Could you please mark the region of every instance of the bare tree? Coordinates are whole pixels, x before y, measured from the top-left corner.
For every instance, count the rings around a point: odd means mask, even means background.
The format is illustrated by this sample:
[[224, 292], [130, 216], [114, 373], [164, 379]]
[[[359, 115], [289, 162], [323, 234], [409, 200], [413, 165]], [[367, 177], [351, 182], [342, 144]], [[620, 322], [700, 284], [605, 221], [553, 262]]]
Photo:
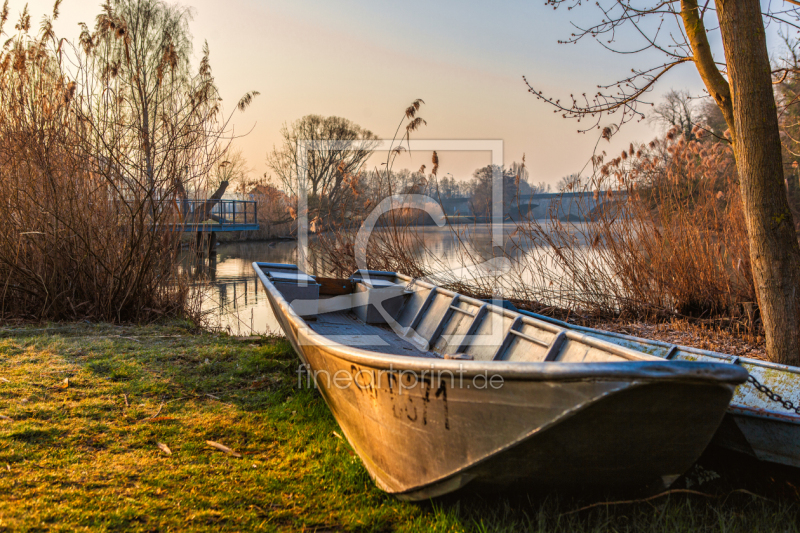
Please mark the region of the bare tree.
[[[190, 191], [202, 199], [208, 197], [209, 178], [215, 164], [225, 159], [229, 144], [224, 132], [230, 118], [221, 116], [221, 102], [211, 68], [209, 47], [204, 44], [199, 65], [194, 70], [190, 63], [192, 44], [188, 26], [192, 13], [187, 9], [158, 0], [105, 0], [93, 30], [83, 23], [73, 71], [78, 89], [76, 112], [90, 128], [91, 140], [86, 149], [97, 162], [97, 172], [113, 178], [120, 195], [132, 206], [145, 199], [151, 220], [158, 218], [162, 199], [172, 197], [185, 201]], [[221, 182], [195, 217], [205, 219], [213, 206], [224, 193], [227, 183]], [[237, 107], [243, 111], [258, 93], [253, 91], [242, 98]]]
[[353, 176], [359, 173], [367, 159], [372, 155], [377, 137], [371, 132], [346, 119], [339, 117], [324, 117], [317, 115], [308, 115], [281, 129], [282, 142], [280, 147], [274, 147], [267, 157], [267, 164], [285, 188], [293, 194], [297, 194], [298, 181], [303, 175], [307, 181], [311, 202], [323, 202], [335, 205], [345, 192], [343, 184], [347, 176]]
[[688, 91], [672, 89], [665, 94], [663, 101], [656, 106], [653, 111], [648, 117], [648, 121], [652, 123], [660, 126], [667, 130], [673, 127], [677, 127], [688, 139], [694, 139], [693, 129], [697, 121], [697, 112], [692, 97]]
[[713, 99], [707, 96], [703, 97], [692, 96], [688, 91], [672, 89], [665, 94], [663, 101], [655, 106], [653, 110], [647, 117], [649, 123], [661, 126], [665, 131], [674, 128], [690, 141], [697, 138], [695, 127], [699, 127], [706, 132], [712, 134], [705, 139], [727, 142], [725, 135], [728, 129], [725, 119], [719, 107]]
[[551, 192], [552, 188], [551, 184], [548, 184], [543, 181], [538, 182], [540, 183], [532, 184], [531, 187], [531, 194], [540, 194], [547, 193]]
[[719, 107], [713, 99], [706, 97], [699, 106], [698, 113], [697, 123], [701, 125], [711, 135], [710, 139], [713, 139], [717, 141], [728, 142], [725, 136], [728, 131], [728, 126], [722, 113]]
[[247, 160], [244, 156], [241, 149], [228, 148], [224, 156], [215, 162], [208, 177], [208, 188], [211, 190], [219, 189], [224, 183], [226, 188], [232, 186], [237, 193], [244, 194], [249, 186], [248, 178], [252, 172]]
[[[157, 63], [136, 65], [135, 39], [128, 35], [139, 15], [172, 10], [169, 5], [142, 2], [144, 13], [120, 11], [105, 3], [92, 33], [85, 24], [78, 46], [54, 35], [53, 26], [60, 6], [57, 0], [51, 16], [44, 19], [38, 35], [30, 34], [30, 17], [26, 8], [0, 55], [0, 228], [0, 277], [5, 285], [0, 298], [0, 315], [62, 320], [86, 317], [105, 320], [140, 320], [163, 314], [180, 314], [190, 310], [186, 271], [179, 267], [180, 233], [167, 230], [176, 222], [175, 195], [186, 176], [203, 176], [226, 147], [225, 120], [220, 117], [206, 53], [196, 74], [170, 74], [179, 65], [169, 45]], [[147, 26], [153, 35], [136, 37], [155, 42], [179, 42], [180, 38], [163, 36], [164, 25]], [[144, 81], [159, 77], [165, 86], [183, 75], [185, 80], [167, 88]], [[7, 2], [0, 16], [0, 35], [8, 15]]]
[[175, 164], [165, 156], [164, 146], [163, 115], [174, 115], [176, 94], [187, 92], [193, 81], [200, 82], [193, 88], [204, 92], [203, 105], [215, 106], [216, 89], [209, 71], [200, 72], [197, 80], [192, 80], [189, 62], [192, 46], [188, 25], [191, 18], [191, 10], [155, 0], [106, 0], [96, 21], [94, 33], [83, 23], [80, 41], [93, 72], [111, 89], [109, 96], [100, 95], [96, 102], [99, 113], [116, 113], [118, 122], [123, 120], [123, 115], [135, 119], [135, 137], [130, 140], [138, 145], [141, 162], [136, 167], [142, 169], [148, 185], [153, 186], [163, 168]]
[[556, 190], [560, 192], [576, 192], [580, 190], [582, 186], [582, 179], [579, 173], [574, 173], [567, 176], [562, 177], [559, 181], [556, 186]]
[[[800, 5], [796, 0], [787, 0], [779, 5], [767, 4], [767, 11], [762, 12], [760, 3], [753, 0], [717, 0], [699, 5], [697, 0], [652, 0], [649, 5], [637, 6], [630, 0], [601, 0], [597, 2], [599, 22], [579, 28], [567, 42], [576, 42], [585, 38], [595, 38], [603, 47], [626, 53], [646, 51], [664, 58], [654, 66], [638, 70], [613, 85], [603, 87], [593, 96], [572, 97], [568, 104], [548, 98], [528, 84], [529, 90], [561, 111], [563, 116], [590, 120], [584, 131], [600, 126], [600, 121], [606, 114], [617, 114], [617, 125], [645, 117], [640, 107], [646, 94], [662, 76], [678, 65], [693, 63], [724, 118], [729, 130], [741, 183], [741, 194], [750, 243], [750, 254], [760, 313], [765, 331], [767, 353], [771, 360], [789, 364], [800, 364], [800, 332], [798, 328], [798, 286], [800, 282], [800, 250], [784, 184], [781, 146], [773, 87], [773, 72], [769, 61], [764, 20], [781, 22], [798, 29], [799, 12], [789, 4]], [[641, 44], [630, 49], [618, 49], [616, 38], [628, 28]], [[721, 37], [723, 57], [712, 50], [708, 34], [714, 30]], [[566, 4], [571, 8], [582, 5], [581, 0], [547, 0], [555, 9]], [[602, 136], [611, 136], [609, 127]]]
[[520, 163], [514, 162], [507, 168], [500, 167], [496, 165], [488, 165], [475, 170], [469, 186], [470, 192], [470, 202], [473, 213], [479, 216], [490, 216], [492, 209], [492, 205], [495, 200], [493, 192], [493, 181], [497, 178], [502, 179], [502, 201], [506, 215], [520, 203], [520, 197], [536, 192], [527, 181], [529, 175], [524, 160]]

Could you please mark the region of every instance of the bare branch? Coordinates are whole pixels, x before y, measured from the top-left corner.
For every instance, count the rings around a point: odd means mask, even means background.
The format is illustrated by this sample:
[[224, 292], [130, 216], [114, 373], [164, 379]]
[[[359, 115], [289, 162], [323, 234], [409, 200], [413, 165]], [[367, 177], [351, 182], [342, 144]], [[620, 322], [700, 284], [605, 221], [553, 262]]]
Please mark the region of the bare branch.
[[[570, 95], [573, 103], [568, 107], [561, 104], [559, 100], [545, 97], [530, 84], [524, 75], [523, 79], [530, 93], [556, 108], [554, 112], [562, 112], [563, 118], [577, 118], [579, 122], [585, 116], [596, 118], [595, 122], [587, 128], [579, 131], [584, 132], [599, 126], [599, 122], [604, 114], [609, 115], [621, 110], [620, 125], [635, 118], [644, 118], [644, 114], [637, 110], [637, 105], [642, 95], [650, 90], [655, 83], [666, 73], [674, 67], [685, 62], [693, 61], [693, 57], [684, 57], [646, 71], [638, 72], [614, 85], [618, 90], [618, 94], [610, 95], [599, 92], [590, 100], [583, 94], [584, 103], [580, 104], [574, 95]], [[637, 81], [644, 81], [642, 85], [637, 85]]]

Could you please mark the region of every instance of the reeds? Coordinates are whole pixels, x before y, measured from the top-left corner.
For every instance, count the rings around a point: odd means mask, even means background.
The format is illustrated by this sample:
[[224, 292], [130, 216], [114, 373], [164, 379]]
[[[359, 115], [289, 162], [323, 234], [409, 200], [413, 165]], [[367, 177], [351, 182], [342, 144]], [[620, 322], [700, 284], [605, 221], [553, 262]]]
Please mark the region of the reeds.
[[588, 188], [593, 190], [596, 204], [580, 206], [584, 224], [568, 223], [552, 212], [546, 225], [531, 219], [520, 225], [519, 233], [540, 249], [554, 268], [542, 271], [542, 280], [549, 284], [557, 280], [564, 291], [559, 296], [558, 305], [600, 315], [622, 315], [648, 318], [679, 315], [699, 318], [748, 316], [752, 326], [755, 293], [749, 263], [748, 242], [739, 195], [738, 178], [731, 150], [726, 144], [687, 140], [672, 130], [663, 139], [646, 146], [631, 147], [618, 157], [604, 163], [603, 156], [595, 157], [595, 174]]
[[738, 179], [731, 150], [726, 144], [691, 141], [671, 130], [663, 139], [630, 148], [608, 162], [604, 153], [593, 158], [594, 174], [583, 190], [593, 194], [572, 200], [583, 222], [568, 221], [555, 202], [546, 220], [524, 219], [517, 226], [505, 249], [513, 264], [504, 286], [508, 295], [520, 305], [548, 306], [574, 314], [651, 319], [680, 316], [704, 319], [742, 319], [749, 329], [756, 326], [755, 293], [750, 269], [747, 237], [739, 195]]
[[[123, 57], [133, 49], [125, 17], [106, 4], [93, 34], [85, 26], [80, 48], [54, 37], [50, 18], [45, 20], [39, 35], [31, 35], [26, 11], [0, 55], [0, 313], [1, 319], [141, 321], [164, 315], [188, 316], [200, 308], [191, 296], [187, 274], [179, 268], [180, 232], [163, 231], [168, 225], [181, 222], [180, 201], [193, 192], [202, 193], [202, 178], [221, 153], [217, 104], [205, 54], [201, 71], [192, 82], [181, 81], [183, 90], [167, 86], [176, 63], [173, 47], [165, 47], [163, 57], [149, 66], [160, 74], [152, 93], [163, 95], [156, 110], [143, 116], [131, 84], [142, 81], [131, 70], [134, 59]], [[147, 8], [160, 9], [158, 2], [141, 2]]]
[[[426, 165], [422, 165], [419, 171], [411, 175], [411, 180], [405, 187], [399, 188], [397, 176], [392, 170], [396, 159], [407, 151], [402, 145], [403, 140], [409, 141], [411, 133], [427, 123], [418, 113], [423, 101], [417, 98], [406, 110], [399, 124], [385, 163], [371, 173], [368, 180], [363, 178], [364, 172], [356, 174], [345, 173], [342, 179], [348, 186], [338, 203], [321, 203], [318, 212], [319, 220], [327, 221], [315, 244], [319, 251], [326, 271], [337, 276], [349, 275], [358, 268], [401, 272], [417, 277], [428, 275], [432, 267], [430, 255], [425, 245], [424, 235], [417, 229], [429, 219], [410, 195], [419, 195], [437, 175], [439, 167], [439, 156], [434, 150], [431, 160], [431, 173], [425, 177]], [[366, 223], [372, 224], [365, 243], [358, 243], [358, 230]], [[364, 265], [357, 262], [359, 246], [365, 246]], [[369, 221], [377, 208], [382, 213], [377, 219]]]
[[[757, 307], [749, 261], [747, 237], [739, 195], [738, 180], [731, 150], [726, 144], [699, 140], [690, 141], [672, 130], [662, 139], [643, 145], [633, 145], [613, 159], [602, 153], [592, 158], [593, 175], [561, 198], [552, 201], [546, 218], [534, 218], [530, 206], [520, 204], [519, 195], [504, 193], [505, 220], [502, 245], [490, 241], [478, 225], [449, 224], [457, 253], [447, 258], [427, 244], [419, 218], [401, 210], [386, 216], [386, 225], [373, 232], [366, 256], [369, 268], [398, 271], [416, 277], [429, 276], [441, 285], [482, 299], [500, 295], [521, 307], [552, 314], [649, 319], [688, 317], [745, 325], [750, 332], [758, 330]], [[348, 274], [354, 270], [354, 227], [323, 234], [319, 241], [337, 273]], [[475, 266], [494, 259], [505, 265], [504, 273], [481, 273]], [[382, 198], [392, 194], [391, 182], [386, 184]], [[567, 195], [583, 191], [580, 197]]]

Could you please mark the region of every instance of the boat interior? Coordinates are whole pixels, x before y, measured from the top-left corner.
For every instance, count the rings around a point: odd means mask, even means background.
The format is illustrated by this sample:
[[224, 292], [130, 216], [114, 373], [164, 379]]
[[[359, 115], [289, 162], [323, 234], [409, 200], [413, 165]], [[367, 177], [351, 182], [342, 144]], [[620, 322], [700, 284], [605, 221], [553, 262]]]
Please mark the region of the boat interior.
[[445, 359], [517, 362], [622, 362], [636, 360], [660, 360], [651, 356], [585, 336], [546, 322], [529, 317], [495, 304], [458, 294], [423, 281], [389, 272], [359, 270], [349, 278], [329, 278], [304, 274], [296, 265], [265, 263], [256, 263], [263, 277], [269, 281], [313, 331], [337, 343], [377, 353]]

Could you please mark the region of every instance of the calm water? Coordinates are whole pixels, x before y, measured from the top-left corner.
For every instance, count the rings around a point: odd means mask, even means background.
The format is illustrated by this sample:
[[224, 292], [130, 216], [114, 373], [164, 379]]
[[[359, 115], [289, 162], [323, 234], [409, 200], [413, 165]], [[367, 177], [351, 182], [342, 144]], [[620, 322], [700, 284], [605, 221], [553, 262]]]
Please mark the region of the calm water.
[[[208, 318], [212, 326], [221, 328], [235, 335], [263, 334], [271, 332], [280, 333], [280, 328], [270, 308], [263, 288], [252, 268], [253, 261], [297, 264], [297, 243], [292, 241], [278, 242], [257, 242], [220, 244], [216, 258], [206, 262], [203, 274], [211, 281], [204, 291], [204, 310], [208, 311]], [[461, 268], [465, 245], [454, 237], [449, 228], [425, 227], [424, 232], [425, 245], [436, 258], [438, 268]], [[488, 257], [493, 249], [489, 225], [469, 227], [474, 248], [467, 251]], [[310, 259], [312, 274], [326, 274], [320, 266], [320, 262], [312, 255]], [[534, 246], [515, 248], [514, 253], [531, 255], [540, 252]], [[468, 280], [472, 274], [469, 269], [462, 273], [462, 279]], [[511, 226], [505, 228], [506, 236], [512, 234], [515, 228]], [[514, 246], [511, 240], [507, 239], [506, 250]], [[527, 263], [536, 264], [529, 257]]]

